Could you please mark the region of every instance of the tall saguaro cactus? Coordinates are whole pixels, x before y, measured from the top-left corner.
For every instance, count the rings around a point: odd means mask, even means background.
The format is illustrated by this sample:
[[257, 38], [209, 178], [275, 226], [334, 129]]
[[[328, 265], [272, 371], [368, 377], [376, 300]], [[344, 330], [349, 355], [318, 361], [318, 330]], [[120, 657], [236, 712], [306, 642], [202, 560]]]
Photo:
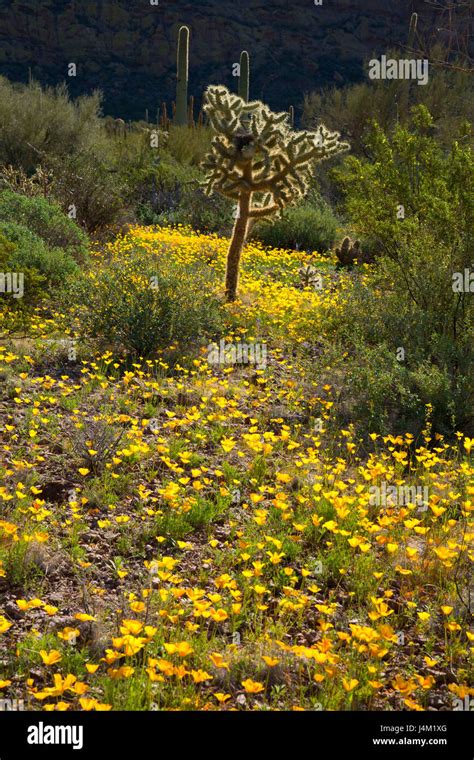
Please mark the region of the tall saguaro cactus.
[[417, 29], [418, 17], [418, 13], [412, 13], [410, 20], [408, 39], [407, 44], [409, 51], [413, 48], [413, 44], [414, 42]]
[[215, 133], [210, 150], [203, 163], [207, 171], [206, 192], [210, 194], [215, 191], [235, 201], [237, 205], [237, 214], [227, 256], [225, 287], [227, 301], [236, 300], [241, 255], [250, 227], [256, 220], [266, 218], [279, 213], [287, 206], [294, 204], [306, 194], [313, 171], [313, 163], [330, 157], [350, 146], [339, 141], [339, 134], [330, 132], [322, 124], [313, 132], [292, 132], [289, 127], [288, 113], [274, 113], [260, 101], [246, 102], [223, 86], [210, 86], [205, 95], [205, 110]]
[[[411, 86], [410, 78], [401, 82], [400, 87], [399, 110], [399, 118], [402, 120], [407, 120], [409, 113], [409, 109]], [[417, 31], [418, 15], [416, 12], [411, 15], [407, 43], [408, 53], [413, 54], [413, 48]]]
[[240, 70], [238, 94], [245, 102], [249, 102], [250, 71], [250, 66], [249, 53], [246, 51], [242, 51], [240, 58]]
[[177, 77], [176, 100], [176, 109], [175, 124], [179, 126], [185, 126], [188, 121], [188, 83], [189, 61], [189, 43], [190, 31], [187, 26], [182, 26], [179, 31], [178, 39], [177, 60]]

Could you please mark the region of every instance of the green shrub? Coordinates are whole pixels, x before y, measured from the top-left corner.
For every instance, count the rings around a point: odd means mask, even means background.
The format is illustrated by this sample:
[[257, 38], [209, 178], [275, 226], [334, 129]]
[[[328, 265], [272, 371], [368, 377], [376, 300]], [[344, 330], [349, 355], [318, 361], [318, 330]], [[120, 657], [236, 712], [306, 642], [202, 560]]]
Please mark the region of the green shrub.
[[0, 221], [17, 223], [27, 228], [41, 238], [49, 248], [63, 248], [65, 252], [79, 262], [84, 262], [88, 255], [88, 237], [75, 222], [63, 213], [59, 206], [53, 201], [40, 197], [27, 197], [5, 189], [0, 194]]
[[47, 156], [65, 157], [87, 150], [101, 138], [102, 126], [100, 116], [101, 98], [98, 93], [71, 101], [66, 86], [62, 85], [56, 88], [42, 88], [36, 81], [29, 85], [11, 83], [6, 79], [0, 76], [0, 163], [22, 168], [29, 173]]
[[329, 206], [322, 204], [319, 208], [306, 202], [301, 205], [287, 210], [280, 218], [272, 222], [260, 223], [253, 230], [252, 236], [270, 247], [323, 252], [328, 251], [333, 245], [337, 235], [338, 223]]
[[[474, 424], [474, 322], [472, 293], [467, 290], [459, 292], [453, 287], [455, 274], [472, 271], [473, 159], [463, 130], [447, 151], [443, 150], [432, 136], [432, 118], [423, 106], [415, 108], [410, 125], [398, 127], [390, 138], [376, 125], [370, 137], [371, 161], [348, 157], [337, 174], [346, 198], [346, 209], [356, 234], [374, 240], [381, 253], [369, 272], [354, 279], [354, 287], [343, 288], [338, 308], [327, 310], [328, 339], [341, 343], [345, 357], [337, 366], [343, 371], [342, 394], [352, 394], [352, 404], [359, 422], [382, 429], [384, 420], [391, 419], [392, 429], [408, 426], [418, 431], [423, 423], [423, 408], [427, 403], [433, 405], [433, 423], [438, 431], [452, 433], [457, 429], [471, 431]], [[404, 209], [404, 218], [399, 218], [401, 205]]]
[[216, 334], [223, 319], [222, 305], [215, 294], [215, 282], [204, 265], [184, 265], [173, 262], [171, 255], [168, 260], [151, 256], [140, 250], [130, 253], [126, 263], [113, 261], [97, 275], [93, 273], [80, 279], [74, 289], [77, 317], [85, 338], [96, 342], [101, 346], [125, 352], [129, 356], [148, 357], [159, 349], [166, 350], [174, 343], [181, 348], [197, 345], [202, 338]]
[[78, 155], [74, 155], [61, 160], [57, 158], [50, 158], [45, 161], [45, 167], [53, 173], [52, 192], [65, 212], [72, 204], [76, 207], [77, 221], [90, 233], [99, 231], [122, 221], [123, 212], [125, 204], [126, 186], [113, 166], [107, 159], [94, 151]]
[[172, 126], [167, 136], [166, 147], [167, 151], [171, 157], [181, 165], [194, 166], [198, 166], [209, 150], [213, 135], [212, 130], [208, 127], [190, 129], [187, 127], [180, 127]]
[[233, 222], [232, 214], [233, 204], [217, 194], [208, 197], [200, 186], [204, 176], [198, 168], [180, 164], [168, 154], [164, 153], [155, 165], [142, 173], [140, 180], [136, 182], [135, 201], [139, 221], [143, 224], [175, 225], [180, 224], [188, 225], [203, 232], [227, 233], [231, 230]]
[[[302, 125], [309, 130], [322, 120], [331, 129], [336, 129], [351, 143], [351, 153], [361, 157], [369, 155], [367, 141], [375, 120], [385, 132], [392, 132], [400, 118], [404, 122], [409, 114], [400, 112], [401, 91], [407, 86], [407, 81], [382, 79], [309, 93], [305, 97]], [[463, 121], [474, 117], [472, 77], [467, 69], [445, 68], [432, 66], [427, 85], [409, 87], [408, 106], [424, 105], [433, 116], [437, 138], [444, 145], [449, 145], [458, 132]], [[406, 58], [406, 51], [386, 51], [387, 58]], [[445, 52], [438, 45], [429, 60], [444, 59]]]
[[65, 251], [59, 248], [49, 248], [41, 238], [22, 225], [14, 223], [0, 222], [0, 268], [1, 272], [22, 273], [24, 278], [24, 296], [17, 299], [9, 298], [5, 302], [11, 310], [27, 310], [46, 297], [56, 297], [65, 286], [71, 276], [79, 271], [73, 258]]

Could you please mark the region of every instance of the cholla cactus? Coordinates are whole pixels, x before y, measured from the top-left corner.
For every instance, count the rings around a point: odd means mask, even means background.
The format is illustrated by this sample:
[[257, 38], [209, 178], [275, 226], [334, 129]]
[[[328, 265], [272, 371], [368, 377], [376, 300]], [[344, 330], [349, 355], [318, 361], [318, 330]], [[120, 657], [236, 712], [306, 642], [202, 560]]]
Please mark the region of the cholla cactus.
[[373, 258], [362, 250], [360, 241], [352, 241], [349, 237], [345, 237], [341, 243], [340, 247], [337, 247], [335, 250], [340, 266], [352, 267], [356, 261], [360, 264], [367, 263], [372, 263]]
[[308, 264], [301, 267], [298, 271], [301, 281], [302, 287], [312, 287], [318, 290], [321, 282], [321, 276], [315, 268]]
[[227, 300], [231, 301], [236, 299], [241, 253], [251, 225], [258, 219], [263, 219], [279, 213], [286, 207], [294, 204], [306, 194], [313, 171], [314, 162], [328, 158], [343, 150], [348, 149], [348, 145], [339, 141], [339, 134], [331, 132], [321, 125], [315, 132], [294, 132], [290, 130], [288, 113], [274, 113], [260, 101], [246, 102], [223, 86], [210, 86], [205, 94], [205, 109], [211, 126], [215, 132], [211, 150], [202, 164], [207, 171], [206, 192], [210, 194], [216, 191], [236, 202], [236, 218], [227, 258], [225, 288]]

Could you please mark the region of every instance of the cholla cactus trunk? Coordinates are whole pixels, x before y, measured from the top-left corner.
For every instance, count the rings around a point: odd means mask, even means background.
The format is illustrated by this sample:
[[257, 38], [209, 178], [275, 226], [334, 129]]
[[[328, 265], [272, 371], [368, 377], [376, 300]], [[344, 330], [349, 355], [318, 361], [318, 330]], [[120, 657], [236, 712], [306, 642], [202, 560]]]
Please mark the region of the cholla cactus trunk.
[[239, 86], [238, 91], [239, 97], [243, 99], [245, 102], [249, 102], [249, 93], [250, 71], [250, 66], [249, 55], [247, 51], [242, 51], [240, 59], [240, 67]]
[[[243, 192], [240, 196], [237, 208], [237, 214], [227, 255], [225, 281], [225, 296], [227, 301], [236, 301], [239, 277], [240, 263], [242, 252], [248, 233], [250, 218], [251, 196], [251, 192]], [[249, 162], [242, 172], [250, 179], [251, 177], [251, 163]]]
[[222, 86], [210, 86], [206, 93], [204, 110], [215, 133], [210, 152], [202, 163], [207, 170], [206, 193], [218, 192], [236, 203], [238, 211], [228, 251], [225, 284], [226, 299], [230, 301], [236, 300], [241, 256], [250, 227], [256, 220], [268, 218], [279, 213], [287, 206], [296, 204], [307, 192], [313, 173], [313, 162], [328, 158], [349, 147], [346, 143], [339, 142], [339, 134], [330, 132], [322, 125], [314, 132], [291, 132], [288, 113], [274, 113], [260, 101], [247, 102]]
[[188, 83], [189, 61], [189, 38], [190, 32], [188, 27], [182, 26], [179, 31], [178, 41], [177, 62], [177, 79], [176, 102], [176, 112], [175, 123], [179, 126], [186, 126], [188, 119]]
[[244, 196], [239, 203], [239, 217], [236, 219], [228, 252], [227, 259], [225, 281], [225, 296], [227, 301], [235, 301], [237, 297], [237, 293], [239, 278], [240, 262], [243, 248], [248, 233], [250, 201], [250, 196]]

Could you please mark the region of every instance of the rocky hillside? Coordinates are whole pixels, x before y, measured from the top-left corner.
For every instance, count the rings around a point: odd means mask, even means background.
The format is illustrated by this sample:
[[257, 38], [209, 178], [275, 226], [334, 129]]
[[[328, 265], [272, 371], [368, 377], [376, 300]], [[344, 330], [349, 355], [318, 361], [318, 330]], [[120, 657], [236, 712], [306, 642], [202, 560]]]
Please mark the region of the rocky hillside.
[[[152, 118], [160, 101], [173, 99], [177, 29], [183, 22], [191, 27], [190, 90], [199, 99], [207, 83], [219, 82], [233, 87], [232, 66], [243, 48], [251, 54], [251, 96], [265, 98], [274, 108], [287, 108], [290, 103], [301, 104], [304, 93], [328, 85], [354, 81], [364, 76], [363, 61], [368, 55], [405, 41], [411, 11], [419, 11], [422, 26], [432, 24], [431, 12], [423, 0], [323, 0], [322, 6], [315, 6], [312, 0], [171, 0], [0, 0], [0, 73], [15, 80], [26, 81], [30, 73], [41, 82], [54, 84], [66, 79], [74, 96], [98, 88], [104, 91], [106, 112], [126, 118], [142, 118], [147, 107]], [[69, 78], [66, 71], [69, 63], [77, 64], [77, 78]]]

